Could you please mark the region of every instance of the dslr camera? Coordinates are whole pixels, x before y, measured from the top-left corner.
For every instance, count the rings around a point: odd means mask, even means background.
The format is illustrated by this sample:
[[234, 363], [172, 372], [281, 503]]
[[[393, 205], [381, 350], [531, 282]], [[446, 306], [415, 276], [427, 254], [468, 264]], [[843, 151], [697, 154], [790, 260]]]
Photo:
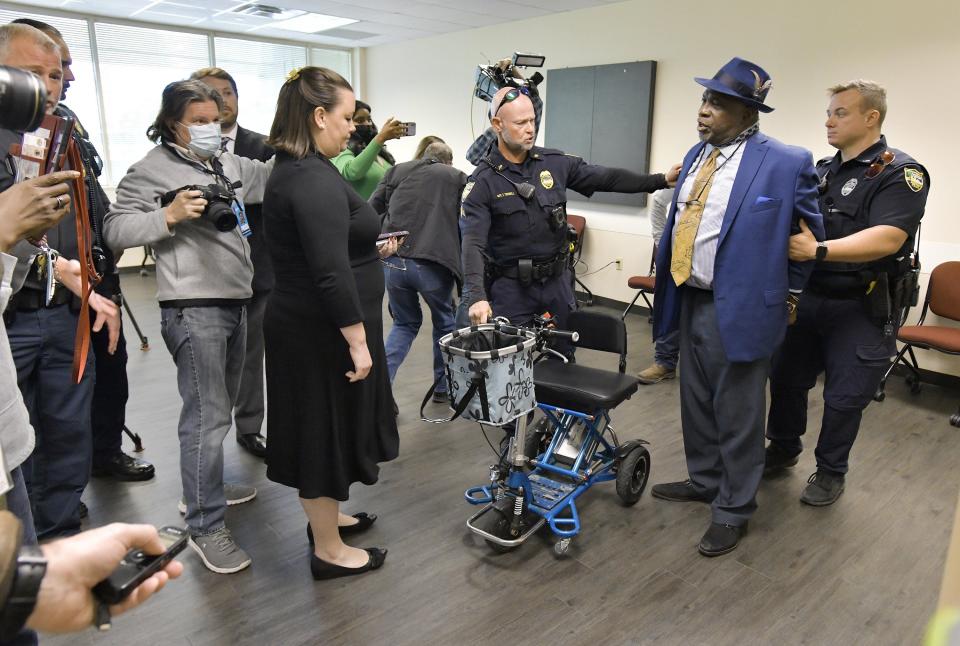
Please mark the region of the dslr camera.
[[236, 195], [233, 189], [240, 187], [241, 182], [233, 182], [228, 189], [216, 183], [207, 185], [187, 185], [165, 193], [161, 199], [161, 208], [169, 205], [179, 193], [186, 191], [200, 191], [202, 195], [198, 196], [207, 201], [207, 205], [200, 218], [212, 224], [218, 231], [225, 232], [231, 231], [238, 225], [237, 216], [233, 209], [233, 203], [236, 199]]
[[543, 80], [543, 76], [538, 72], [528, 79], [514, 77], [511, 73], [513, 68], [542, 67], [546, 57], [538, 54], [525, 54], [517, 52], [510, 59], [510, 66], [505, 70], [498, 64], [477, 67], [475, 78], [474, 97], [489, 102], [498, 90], [506, 86], [535, 88]]
[[46, 89], [37, 75], [16, 68], [0, 65], [0, 127], [20, 132], [30, 132], [39, 128], [45, 115]]

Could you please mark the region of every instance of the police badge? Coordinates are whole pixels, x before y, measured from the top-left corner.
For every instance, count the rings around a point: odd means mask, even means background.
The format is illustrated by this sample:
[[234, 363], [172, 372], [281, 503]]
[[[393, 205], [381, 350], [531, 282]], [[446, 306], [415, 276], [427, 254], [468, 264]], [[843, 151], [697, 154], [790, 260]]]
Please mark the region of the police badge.
[[552, 189], [554, 185], [554, 180], [549, 170], [542, 170], [539, 177], [541, 185], [546, 189]]
[[859, 181], [856, 178], [852, 178], [845, 183], [841, 189], [841, 195], [845, 197], [849, 195], [856, 187]]

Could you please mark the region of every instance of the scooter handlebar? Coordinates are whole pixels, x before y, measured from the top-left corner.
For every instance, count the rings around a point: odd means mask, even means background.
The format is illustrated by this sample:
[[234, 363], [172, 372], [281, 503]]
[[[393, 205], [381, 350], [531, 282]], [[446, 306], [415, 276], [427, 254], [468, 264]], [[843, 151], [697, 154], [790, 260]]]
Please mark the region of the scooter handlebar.
[[568, 340], [574, 343], [579, 342], [579, 333], [575, 332], [559, 330], [548, 328], [541, 330], [545, 337], [551, 337]]

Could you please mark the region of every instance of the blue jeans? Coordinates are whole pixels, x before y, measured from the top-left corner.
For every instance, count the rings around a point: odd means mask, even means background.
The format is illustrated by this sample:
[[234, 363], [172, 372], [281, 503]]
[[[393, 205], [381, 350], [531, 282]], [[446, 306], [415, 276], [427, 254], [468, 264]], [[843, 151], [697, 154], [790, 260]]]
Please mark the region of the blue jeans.
[[679, 327], [671, 332], [669, 332], [656, 339], [655, 346], [654, 360], [656, 364], [669, 370], [675, 370], [678, 362], [680, 347], [680, 334]]
[[30, 498], [36, 531], [41, 540], [74, 534], [80, 531], [79, 503], [90, 476], [92, 453], [91, 407], [95, 377], [94, 352], [89, 352], [81, 384], [74, 384], [71, 373], [78, 316], [66, 303], [55, 307], [15, 312], [7, 330], [11, 349], [18, 375], [18, 383], [35, 432], [36, 446], [21, 468]]
[[187, 508], [186, 522], [192, 535], [210, 534], [224, 526], [226, 503], [223, 487], [223, 441], [231, 425], [232, 408], [237, 396], [245, 354], [246, 330], [246, 315], [244, 305], [203, 307], [161, 308], [161, 333], [177, 368], [178, 386], [183, 404], [179, 421], [180, 465], [183, 492]]
[[434, 380], [440, 392], [445, 392], [444, 365], [438, 343], [439, 339], [455, 329], [452, 295], [456, 277], [446, 268], [430, 261], [394, 258], [385, 261], [388, 266], [384, 268], [386, 288], [394, 321], [385, 345], [389, 377], [392, 383], [399, 368], [417, 335], [423, 320], [420, 299], [421, 295], [431, 312], [433, 333]]

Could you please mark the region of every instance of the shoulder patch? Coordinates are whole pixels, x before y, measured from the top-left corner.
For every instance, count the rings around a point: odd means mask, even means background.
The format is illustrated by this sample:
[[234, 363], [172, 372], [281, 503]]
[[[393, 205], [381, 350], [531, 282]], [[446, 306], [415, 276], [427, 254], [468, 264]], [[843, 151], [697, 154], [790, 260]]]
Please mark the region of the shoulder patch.
[[464, 187], [461, 197], [461, 201], [465, 200], [468, 196], [474, 186], [476, 182], [474, 181], [469, 181]]
[[920, 192], [924, 186], [924, 176], [923, 172], [915, 168], [905, 168], [904, 171], [905, 181], [910, 189], [915, 192]]

